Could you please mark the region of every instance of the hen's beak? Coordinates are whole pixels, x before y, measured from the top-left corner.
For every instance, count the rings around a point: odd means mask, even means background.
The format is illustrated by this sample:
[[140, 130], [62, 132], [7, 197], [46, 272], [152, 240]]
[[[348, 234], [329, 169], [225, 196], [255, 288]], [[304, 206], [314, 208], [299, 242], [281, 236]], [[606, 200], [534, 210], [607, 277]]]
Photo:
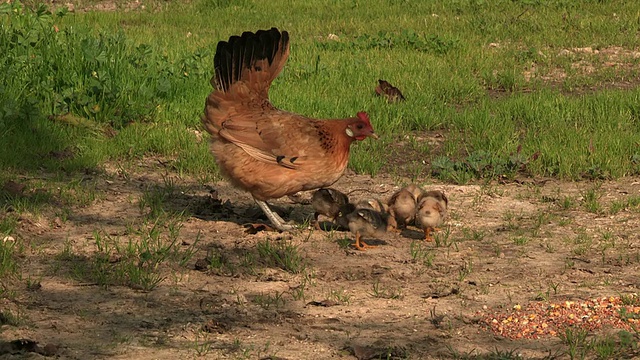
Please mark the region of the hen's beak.
[[376, 133], [372, 132], [369, 136], [377, 140], [378, 138], [379, 140], [379, 137]]

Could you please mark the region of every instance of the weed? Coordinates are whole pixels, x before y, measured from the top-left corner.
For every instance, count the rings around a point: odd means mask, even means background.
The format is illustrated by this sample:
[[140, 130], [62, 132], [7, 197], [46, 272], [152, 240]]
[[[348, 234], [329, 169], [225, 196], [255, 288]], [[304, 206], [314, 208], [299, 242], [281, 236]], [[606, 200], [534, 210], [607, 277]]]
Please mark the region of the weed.
[[4, 237], [6, 238], [0, 239], [0, 278], [4, 278], [13, 275], [17, 274], [18, 270], [17, 256], [21, 251], [21, 246], [12, 238]]
[[462, 266], [459, 270], [458, 272], [459, 276], [458, 277], [458, 281], [462, 282], [469, 275], [473, 272], [473, 263], [472, 259], [468, 259], [470, 260], [464, 262]]
[[410, 254], [413, 262], [421, 264], [431, 268], [435, 256], [435, 252], [431, 248], [426, 246], [423, 241], [412, 241], [410, 245]]
[[376, 298], [391, 299], [402, 299], [402, 288], [391, 289], [383, 288], [381, 285], [379, 280], [376, 280], [372, 285], [372, 289], [370, 293], [369, 293], [372, 297]]
[[560, 203], [560, 209], [565, 211], [573, 209], [575, 207], [576, 201], [574, 197], [568, 196], [564, 196], [561, 202]]
[[194, 344], [193, 342], [194, 349], [196, 353], [199, 357], [203, 357], [207, 355], [211, 350], [212, 346], [212, 342], [209, 338], [209, 332], [199, 331], [195, 335]]
[[303, 272], [306, 267], [306, 261], [299, 253], [298, 247], [287, 241], [277, 242], [268, 240], [257, 243], [256, 248], [262, 262], [268, 266], [274, 266], [295, 274]]
[[349, 304], [351, 299], [351, 295], [344, 289], [342, 289], [336, 290], [332, 289], [328, 291], [327, 299], [331, 299], [337, 301], [342, 304]]
[[5, 310], [0, 311], [0, 326], [5, 325], [13, 326], [16, 327], [20, 326], [23, 322], [23, 316], [20, 312], [20, 311], [15, 312], [7, 309], [3, 309]]
[[291, 288], [291, 294], [294, 300], [306, 300], [306, 289], [310, 286], [314, 284], [313, 275], [314, 274], [305, 272], [304, 273], [299, 285]]
[[598, 214], [602, 213], [602, 206], [599, 201], [600, 197], [602, 196], [598, 188], [599, 187], [595, 187], [587, 190], [582, 194], [583, 198], [583, 205], [586, 210], [592, 213]]
[[437, 232], [434, 235], [434, 242], [436, 247], [445, 247], [449, 248], [453, 246], [457, 252], [458, 250], [458, 244], [457, 240], [450, 236], [451, 235], [451, 231], [450, 227], [445, 227], [443, 231]]
[[340, 248], [346, 250], [350, 248], [352, 241], [349, 237], [343, 237], [337, 239], [336, 242]]
[[631, 294], [624, 294], [620, 295], [620, 298], [622, 302], [622, 304], [629, 306], [640, 306], [640, 296], [637, 295], [639, 294], [633, 293]]
[[464, 227], [466, 228], [462, 228], [463, 237], [466, 242], [466, 240], [477, 241], [481, 241], [483, 240], [485, 236], [485, 232], [481, 230], [471, 229]]
[[521, 245], [519, 246], [526, 245], [530, 240], [530, 239], [526, 237], [522, 236], [518, 236], [518, 237], [513, 238], [512, 242], [513, 241], [515, 245]]
[[564, 332], [559, 332], [558, 336], [563, 343], [568, 346], [568, 350], [566, 352], [570, 359], [584, 359], [589, 352], [592, 347], [592, 344], [588, 337], [589, 335], [588, 331], [584, 329], [576, 327], [568, 327], [564, 329]]
[[253, 302], [266, 310], [272, 307], [278, 308], [285, 305], [286, 302], [283, 296], [285, 292], [280, 292], [276, 291], [273, 295], [271, 294], [266, 294], [262, 293], [258, 294], [253, 297], [252, 302]]

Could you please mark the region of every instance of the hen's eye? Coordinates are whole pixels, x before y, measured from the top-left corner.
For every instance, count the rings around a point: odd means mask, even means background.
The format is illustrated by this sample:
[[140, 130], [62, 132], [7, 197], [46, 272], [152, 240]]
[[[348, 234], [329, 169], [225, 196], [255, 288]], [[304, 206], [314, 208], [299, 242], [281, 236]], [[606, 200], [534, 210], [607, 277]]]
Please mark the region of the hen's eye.
[[360, 130], [364, 128], [364, 125], [363, 124], [359, 124], [355, 127]]

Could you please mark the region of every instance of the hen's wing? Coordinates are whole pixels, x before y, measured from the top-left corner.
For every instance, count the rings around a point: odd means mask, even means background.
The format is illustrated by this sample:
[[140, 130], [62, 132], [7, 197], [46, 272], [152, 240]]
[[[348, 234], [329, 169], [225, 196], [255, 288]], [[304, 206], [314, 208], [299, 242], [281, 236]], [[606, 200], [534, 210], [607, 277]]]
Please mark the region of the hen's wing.
[[248, 154], [258, 160], [291, 168], [297, 168], [303, 161], [305, 156], [304, 149], [304, 136], [315, 137], [314, 128], [309, 125], [310, 120], [298, 115], [277, 110], [271, 104], [268, 98], [268, 91], [272, 82], [282, 70], [289, 54], [289, 37], [287, 32], [273, 28], [269, 30], [261, 30], [254, 33], [246, 32], [239, 36], [233, 36], [227, 41], [219, 41], [214, 59], [215, 75], [211, 82], [215, 89], [210, 95], [207, 100], [203, 122], [209, 132], [239, 146]]

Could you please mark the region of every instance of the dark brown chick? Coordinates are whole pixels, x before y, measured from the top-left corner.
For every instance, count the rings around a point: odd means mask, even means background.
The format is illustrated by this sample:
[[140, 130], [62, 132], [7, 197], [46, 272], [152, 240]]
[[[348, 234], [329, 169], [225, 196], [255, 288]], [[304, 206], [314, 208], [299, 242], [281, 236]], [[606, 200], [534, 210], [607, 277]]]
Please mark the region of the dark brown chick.
[[355, 206], [349, 203], [349, 200], [347, 195], [333, 188], [323, 188], [316, 191], [312, 196], [311, 203], [315, 211], [314, 216], [315, 227], [319, 229], [318, 219], [321, 214], [331, 219], [334, 224], [339, 216], [346, 216], [346, 214], [355, 210]]
[[444, 193], [439, 191], [427, 191], [420, 198], [416, 215], [416, 225], [424, 230], [424, 239], [427, 241], [433, 241], [431, 234], [439, 226], [443, 223], [447, 215], [448, 199]]
[[404, 101], [405, 99], [403, 95], [400, 90], [392, 85], [388, 82], [384, 80], [380, 79], [376, 88], [375, 91], [378, 96], [383, 96], [387, 98], [388, 102], [394, 103], [392, 102]]
[[372, 237], [379, 236], [386, 232], [388, 224], [388, 220], [389, 216], [385, 213], [378, 212], [372, 209], [364, 208], [357, 209], [346, 216], [348, 223], [348, 227], [351, 232], [355, 234], [356, 238], [355, 247], [358, 250], [366, 250], [366, 248], [371, 248], [376, 246], [366, 244], [365, 242], [360, 239], [363, 237]]

